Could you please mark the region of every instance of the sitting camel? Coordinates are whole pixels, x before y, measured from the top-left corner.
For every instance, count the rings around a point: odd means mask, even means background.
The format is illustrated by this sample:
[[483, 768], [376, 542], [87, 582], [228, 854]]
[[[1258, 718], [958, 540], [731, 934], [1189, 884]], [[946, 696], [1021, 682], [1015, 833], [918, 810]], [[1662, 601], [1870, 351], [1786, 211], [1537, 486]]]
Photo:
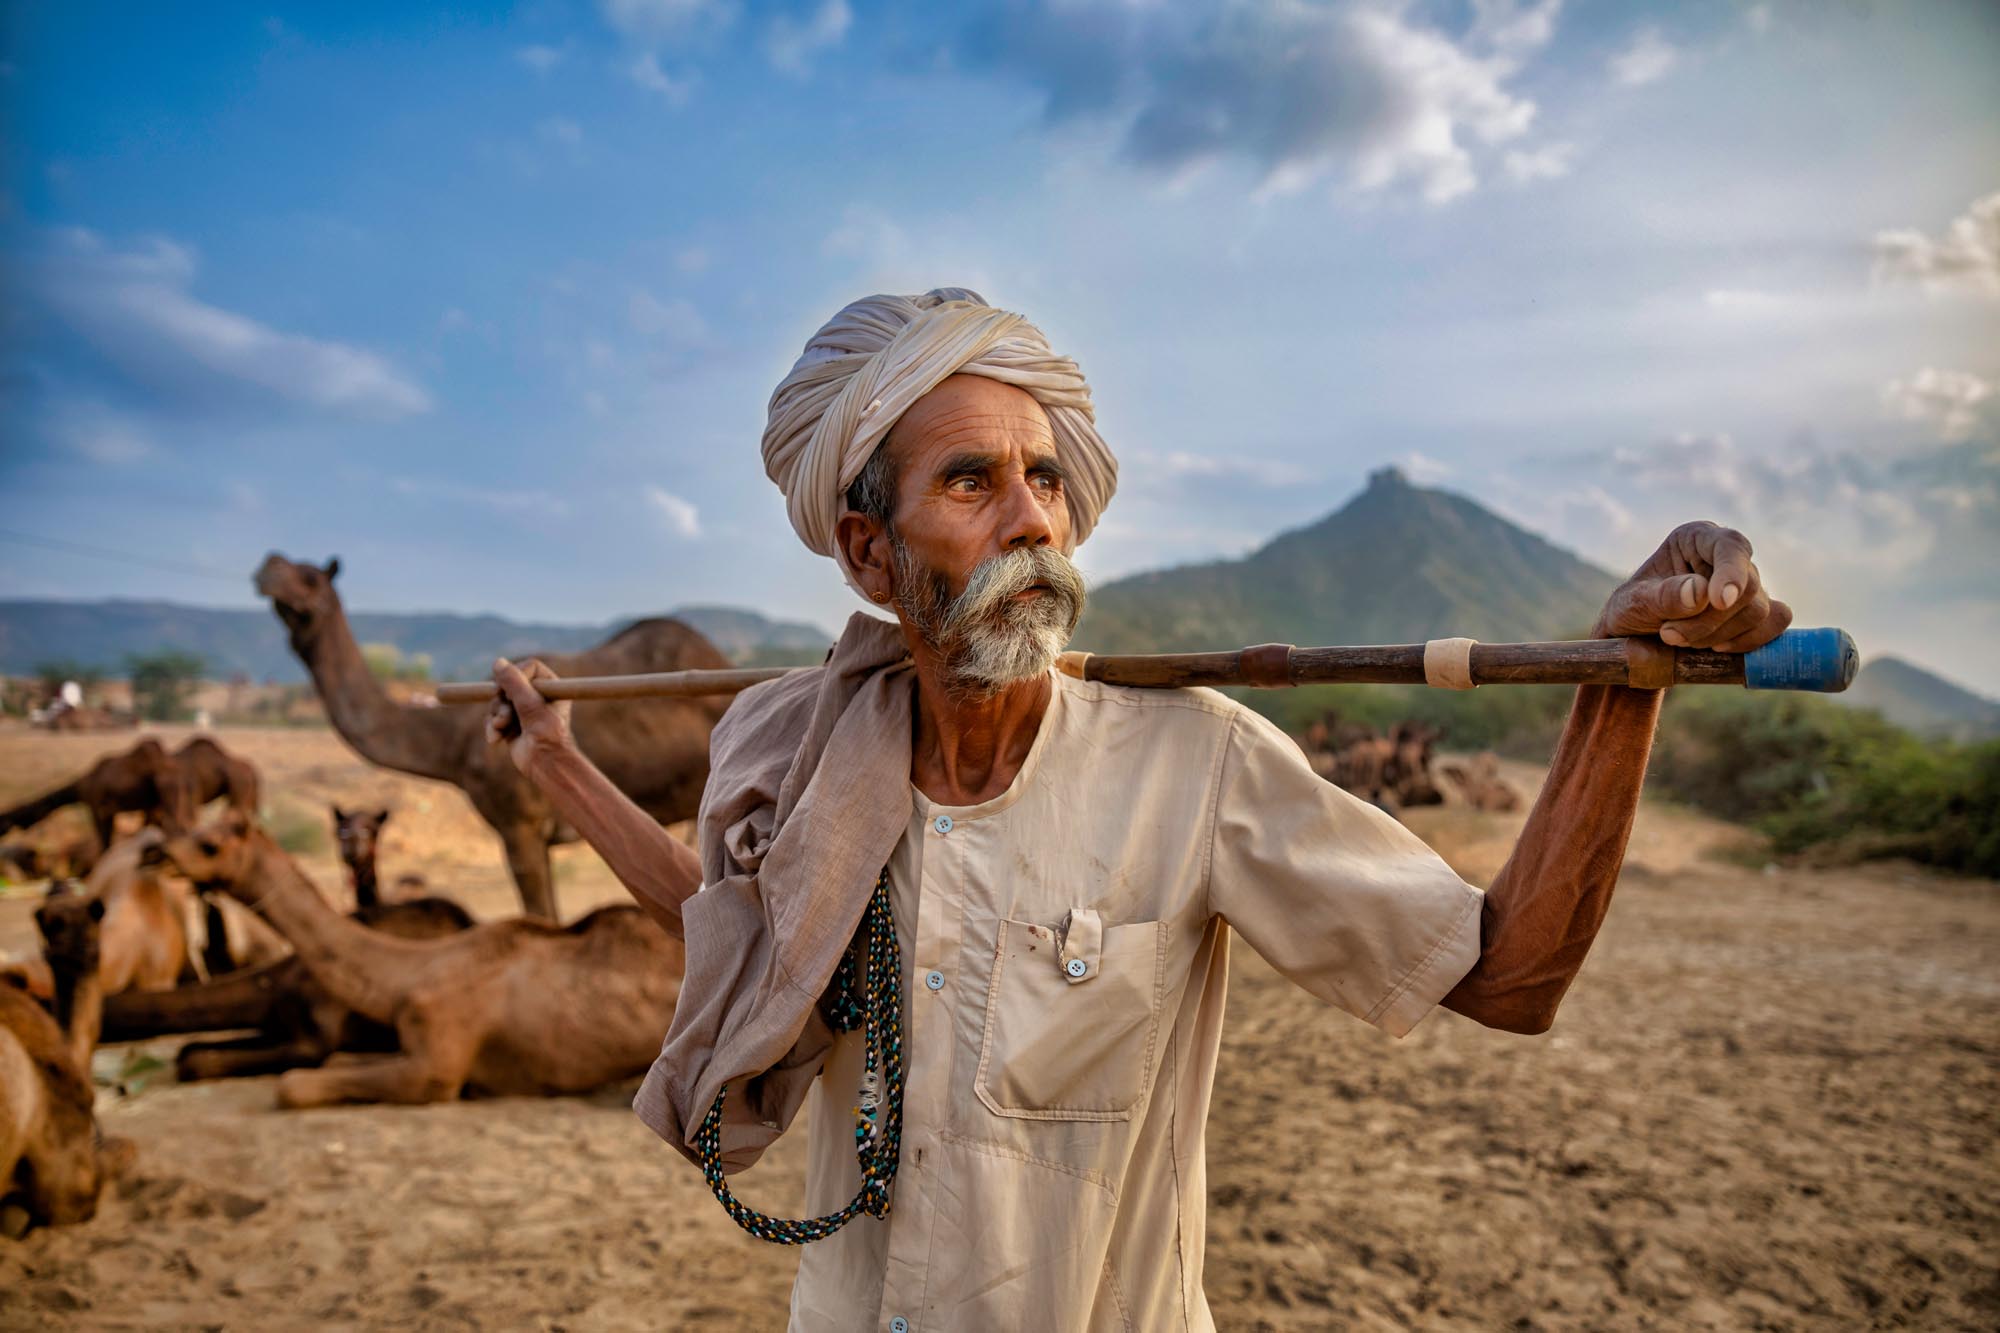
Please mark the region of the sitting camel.
[[117, 814], [131, 810], [143, 811], [148, 822], [177, 832], [193, 824], [194, 804], [186, 772], [156, 739], [148, 737], [126, 751], [100, 760], [79, 779], [0, 813], [0, 832], [35, 824], [64, 806], [80, 802], [88, 807], [102, 848], [111, 847]]
[[[186, 1033], [254, 1028], [255, 1036], [184, 1044], [176, 1058], [179, 1081], [257, 1075], [322, 1064], [334, 1051], [385, 1052], [396, 1050], [394, 1030], [355, 1014], [326, 991], [295, 954], [276, 962], [198, 985], [160, 992], [136, 992], [107, 999], [103, 1027], [106, 1040], [123, 1041]], [[355, 912], [353, 919], [373, 930], [404, 939], [433, 939], [469, 928], [473, 918], [448, 898], [432, 897], [381, 905]]]
[[[288, 631], [292, 648], [309, 670], [335, 730], [363, 757], [386, 767], [457, 785], [499, 835], [526, 914], [548, 920], [559, 916], [548, 854], [551, 844], [572, 838], [541, 793], [514, 768], [503, 746], [488, 745], [480, 709], [401, 706], [390, 699], [367, 666], [333, 585], [340, 563], [333, 559], [324, 568], [291, 561], [273, 553], [256, 574], [256, 583]], [[581, 750], [623, 791], [661, 823], [694, 818], [708, 771], [710, 730], [729, 702], [729, 696], [582, 703], [574, 710], [573, 727]], [[601, 675], [728, 667], [729, 661], [697, 632], [676, 620], [641, 619], [583, 654], [538, 654], [560, 675]]]
[[644, 1071], [656, 1055], [674, 1010], [685, 960], [681, 945], [635, 906], [602, 907], [567, 928], [526, 918], [484, 924], [445, 938], [424, 941], [389, 938], [333, 911], [275, 842], [232, 812], [194, 832], [167, 841], [164, 852], [205, 891], [220, 890], [256, 907], [291, 940], [298, 959], [330, 996], [365, 1017], [394, 1027], [401, 1053], [361, 1062], [286, 1072], [278, 1082], [278, 1103], [288, 1109], [351, 1102], [423, 1103], [455, 1099], [463, 1092], [494, 1094], [573, 1094]]
[[94, 953], [101, 910], [85, 912], [73, 937], [63, 925], [63, 960], [55, 1002], [60, 1021], [18, 989], [0, 984], [0, 1197], [0, 1231], [17, 1237], [29, 1224], [66, 1224], [87, 1221], [94, 1215], [102, 1186], [129, 1166], [134, 1154], [128, 1140], [98, 1138], [88, 1053], [96, 1041], [102, 996]]
[[[143, 865], [147, 850], [157, 844], [161, 833], [149, 828], [118, 842], [99, 860], [80, 889], [60, 881], [52, 885], [37, 913], [37, 920], [91, 916], [102, 942], [92, 950], [99, 960], [97, 981], [104, 995], [115, 995], [130, 990], [165, 990], [193, 975], [186, 923], [190, 913], [190, 895], [185, 885], [164, 879], [160, 865]], [[5, 978], [46, 1003], [55, 995], [56, 981], [45, 949], [43, 956], [8, 963]]]
[[[350, 874], [350, 881], [357, 909], [365, 911], [384, 901], [378, 890], [376, 855], [383, 827], [392, 813], [386, 808], [373, 811], [346, 811], [335, 805], [332, 810], [340, 855]], [[426, 885], [422, 876], [407, 873], [398, 876], [394, 886], [392, 901], [402, 901], [423, 895]]]

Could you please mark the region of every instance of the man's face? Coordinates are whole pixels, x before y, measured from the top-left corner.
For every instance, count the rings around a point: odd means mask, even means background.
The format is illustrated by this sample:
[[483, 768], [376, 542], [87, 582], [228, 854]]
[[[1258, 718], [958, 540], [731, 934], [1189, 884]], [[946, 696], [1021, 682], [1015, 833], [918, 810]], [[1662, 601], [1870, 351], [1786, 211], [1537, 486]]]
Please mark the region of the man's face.
[[1041, 406], [1025, 391], [979, 376], [959, 375], [948, 378], [904, 413], [883, 443], [897, 472], [897, 501], [890, 534], [896, 605], [924, 642], [944, 657], [953, 677], [971, 690], [991, 690], [1047, 670], [1082, 614], [1083, 584], [1063, 552], [1070, 542], [1070, 518], [1052, 432]]

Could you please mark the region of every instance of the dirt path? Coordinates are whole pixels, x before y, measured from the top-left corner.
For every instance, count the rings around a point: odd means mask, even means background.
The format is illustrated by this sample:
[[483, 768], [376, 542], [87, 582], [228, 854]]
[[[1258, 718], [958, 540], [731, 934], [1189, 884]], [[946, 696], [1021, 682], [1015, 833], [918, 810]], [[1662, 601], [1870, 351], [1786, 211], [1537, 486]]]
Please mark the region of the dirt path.
[[[1224, 1328], [1995, 1328], [2000, 1310], [2000, 886], [1899, 871], [1760, 873], [1711, 859], [1740, 834], [1685, 812], [1649, 808], [1607, 929], [1549, 1038], [1511, 1038], [1440, 1013], [1395, 1043], [1312, 1002], [1241, 947], [1210, 1135], [1209, 1299]], [[275, 1113], [267, 1079], [104, 1094], [106, 1127], [139, 1141], [138, 1173], [88, 1226], [42, 1231], [0, 1251], [0, 1327], [781, 1328], [794, 1256], [750, 1241], [725, 1220], [694, 1171], [637, 1125], [619, 1088], [582, 1099]], [[223, 738], [263, 766], [277, 801], [301, 808], [371, 792], [399, 803], [382, 867], [420, 869], [489, 915], [512, 904], [494, 843], [454, 791], [369, 770], [324, 732], [240, 732]], [[0, 802], [87, 762], [89, 739], [0, 734]], [[1516, 820], [1425, 811], [1417, 825], [1475, 880], [1498, 867]], [[778, 1211], [797, 1207], [802, 1141], [789, 1139], [743, 1182], [748, 1198]], [[571, 914], [618, 891], [588, 850], [564, 849], [563, 906]], [[0, 899], [0, 948], [21, 942], [27, 903]], [[328, 851], [307, 862], [331, 885]]]

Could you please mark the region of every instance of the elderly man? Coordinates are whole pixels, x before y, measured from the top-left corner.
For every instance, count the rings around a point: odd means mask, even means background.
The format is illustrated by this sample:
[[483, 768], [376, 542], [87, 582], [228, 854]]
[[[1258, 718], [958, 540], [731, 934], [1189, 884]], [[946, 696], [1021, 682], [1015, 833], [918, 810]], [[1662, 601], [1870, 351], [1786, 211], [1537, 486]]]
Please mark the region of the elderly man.
[[[1606, 911], [1636, 807], [1660, 694], [1616, 687], [1580, 689], [1547, 782], [1510, 861], [1483, 894], [1392, 819], [1315, 777], [1289, 739], [1254, 713], [1208, 690], [1141, 691], [1075, 681], [1050, 670], [1085, 602], [1069, 555], [1096, 522], [1116, 483], [1081, 374], [1027, 322], [959, 289], [856, 301], [817, 333], [773, 399], [763, 453], [800, 536], [895, 622], [856, 614], [825, 665], [746, 691], [716, 728], [697, 856], [671, 839], [591, 768], [529, 682], [547, 672], [498, 664], [493, 733], [668, 929], [686, 933], [688, 973], [673, 1027], [636, 1103], [645, 1122], [699, 1163], [736, 1221], [766, 1239], [804, 1243], [790, 1317], [795, 1329], [1210, 1328], [1204, 1296], [1204, 1128], [1219, 1041], [1232, 933], [1313, 994], [1396, 1036], [1438, 1005], [1514, 1033], [1546, 1030]], [[1741, 535], [1702, 522], [1679, 528], [1606, 605], [1596, 631], [1742, 652], [1778, 635], [1790, 612], [1766, 596]], [[809, 1125], [808, 1221], [768, 1219], [734, 1197], [724, 1175], [754, 1160], [805, 1105]]]

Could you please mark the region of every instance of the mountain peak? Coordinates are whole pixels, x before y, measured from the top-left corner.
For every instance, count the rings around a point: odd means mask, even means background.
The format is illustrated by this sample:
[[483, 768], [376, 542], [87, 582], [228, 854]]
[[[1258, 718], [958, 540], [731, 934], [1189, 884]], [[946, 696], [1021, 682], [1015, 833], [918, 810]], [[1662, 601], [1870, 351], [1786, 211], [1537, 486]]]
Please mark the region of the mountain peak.
[[1310, 644], [1413, 642], [1459, 634], [1494, 642], [1568, 638], [1585, 634], [1617, 579], [1463, 496], [1413, 485], [1401, 469], [1389, 465], [1369, 473], [1366, 487], [1333, 513], [1280, 535], [1247, 557], [1131, 576], [1095, 589], [1076, 635], [1075, 647], [1096, 652], [1205, 651], [1270, 641]]

